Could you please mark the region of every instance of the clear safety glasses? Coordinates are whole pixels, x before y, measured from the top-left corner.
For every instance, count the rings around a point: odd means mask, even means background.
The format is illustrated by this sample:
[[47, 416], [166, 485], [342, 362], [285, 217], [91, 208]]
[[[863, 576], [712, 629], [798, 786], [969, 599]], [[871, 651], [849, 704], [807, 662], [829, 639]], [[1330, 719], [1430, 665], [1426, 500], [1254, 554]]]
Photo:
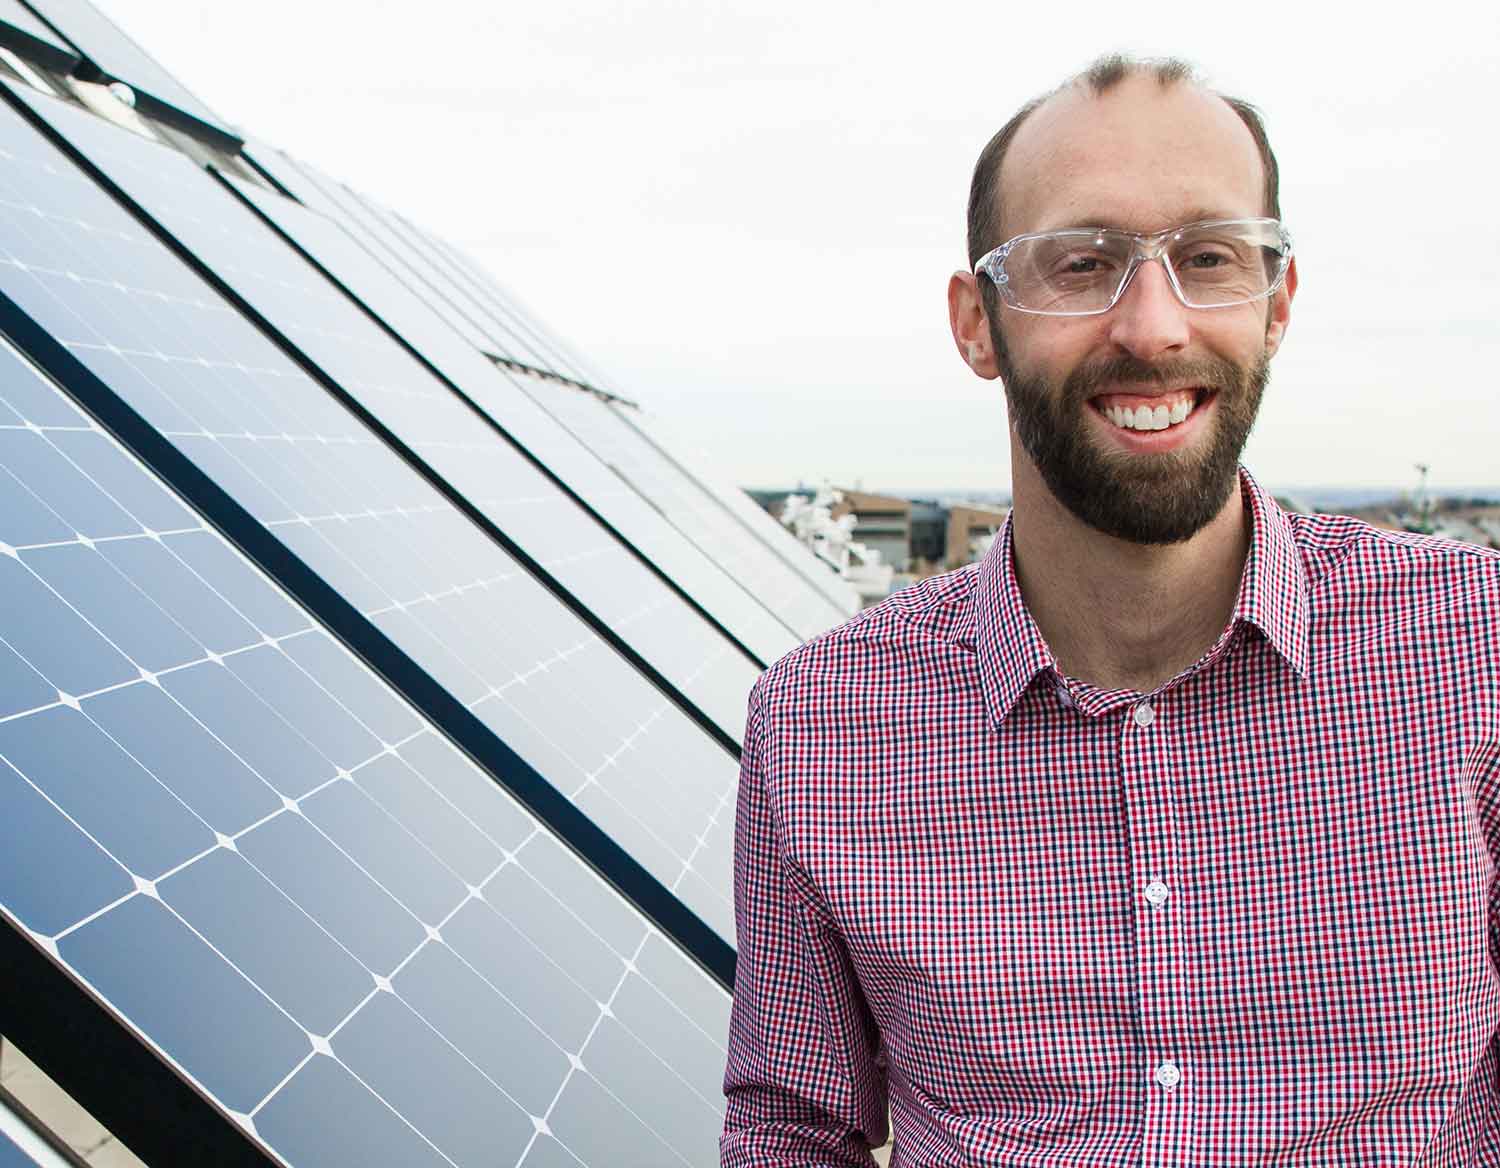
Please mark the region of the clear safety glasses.
[[1199, 221], [1149, 235], [1106, 228], [1079, 228], [1019, 235], [982, 256], [973, 273], [989, 277], [1006, 305], [1020, 311], [1045, 315], [1078, 316], [1106, 313], [1118, 302], [1141, 263], [1160, 260], [1176, 297], [1188, 308], [1222, 308], [1270, 297], [1282, 284], [1292, 257], [1292, 238], [1276, 218]]

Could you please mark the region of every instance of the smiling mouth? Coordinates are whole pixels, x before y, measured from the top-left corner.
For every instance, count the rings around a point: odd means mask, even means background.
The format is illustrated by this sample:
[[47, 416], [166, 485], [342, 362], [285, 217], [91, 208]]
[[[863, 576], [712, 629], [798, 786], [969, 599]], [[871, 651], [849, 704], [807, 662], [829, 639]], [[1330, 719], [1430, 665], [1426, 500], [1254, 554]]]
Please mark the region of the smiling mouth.
[[1201, 406], [1215, 395], [1215, 391], [1204, 387], [1191, 387], [1164, 394], [1151, 395], [1120, 393], [1103, 394], [1090, 400], [1094, 409], [1118, 428], [1139, 431], [1158, 431], [1171, 429], [1182, 424]]

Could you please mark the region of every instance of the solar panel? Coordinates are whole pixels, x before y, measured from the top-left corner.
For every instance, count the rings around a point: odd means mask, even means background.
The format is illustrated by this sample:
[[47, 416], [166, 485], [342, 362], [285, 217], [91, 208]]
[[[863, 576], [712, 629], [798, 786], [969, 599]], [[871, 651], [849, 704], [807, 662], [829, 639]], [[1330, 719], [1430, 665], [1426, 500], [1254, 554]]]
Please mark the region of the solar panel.
[[539, 338], [539, 343], [549, 350], [560, 354], [557, 364], [560, 371], [597, 388], [604, 388], [609, 380], [592, 369], [519, 305], [513, 293], [501, 285], [493, 275], [452, 244], [423, 229], [404, 216], [390, 212], [388, 217], [412, 243], [448, 271], [497, 317], [514, 322], [514, 327]]
[[186, 114], [194, 122], [239, 143], [231, 128], [100, 11], [85, 0], [33, 0], [32, 6], [107, 77], [125, 82], [133, 89], [142, 108], [156, 115]]
[[495, 329], [487, 319], [481, 328], [479, 311], [443, 276], [385, 227], [376, 214], [346, 187], [311, 166], [252, 138], [245, 152], [253, 163], [309, 208], [342, 226], [372, 257], [385, 266], [477, 349], [540, 365], [543, 359], [516, 336]]
[[[247, 184], [233, 183], [278, 223], [426, 355], [433, 356], [459, 385], [486, 383], [472, 368], [476, 356], [458, 341], [467, 338], [470, 347], [496, 349], [473, 322], [484, 317], [468, 296], [393, 232], [371, 217], [373, 213], [345, 190], [340, 204], [337, 184], [262, 148], [256, 160], [270, 157], [281, 162], [274, 175], [292, 190], [350, 230], [350, 240], [329, 233], [320, 220], [288, 205], [285, 200]], [[613, 514], [601, 507], [621, 530], [641, 532], [643, 520], [665, 518], [799, 637], [806, 638], [845, 618], [849, 613], [819, 596], [811, 585], [745, 531], [709, 494], [629, 427], [620, 425], [609, 414], [580, 430], [581, 417], [560, 417], [566, 428], [649, 503], [653, 511]], [[533, 414], [517, 415], [514, 400], [505, 397], [491, 413], [551, 465], [563, 467], [556, 433], [544, 427], [539, 434]], [[552, 414], [555, 398], [579, 396], [515, 373], [509, 378]], [[680, 556], [668, 557], [648, 528], [636, 541], [684, 582], [696, 579]], [[617, 495], [596, 479], [582, 494], [612, 499]], [[404, 278], [408, 286], [422, 293], [421, 300], [394, 285]], [[367, 251], [350, 248], [353, 237], [363, 238]], [[626, 473], [621, 456], [635, 471]], [[374, 258], [384, 254], [385, 266]]]
[[[704, 608], [715, 620], [767, 663], [793, 648], [798, 638], [732, 573], [717, 565], [582, 443], [536, 403], [333, 222], [272, 192], [226, 177], [222, 181], [255, 206], [476, 404], [529, 454], [596, 511], [611, 527]], [[610, 569], [609, 589], [626, 593], [633, 578], [628, 572]], [[455, 421], [455, 433], [475, 427], [462, 411], [444, 402]], [[566, 539], [581, 551], [583, 535], [548, 529], [548, 537]]]
[[[747, 692], [761, 666], [755, 660], [726, 648], [722, 635], [665, 581], [574, 503], [550, 478], [498, 437], [485, 421], [291, 249], [188, 159], [69, 107], [39, 96], [29, 99], [88, 156], [338, 384], [432, 467], [487, 519], [737, 741]], [[468, 354], [477, 365], [465, 371], [467, 385], [493, 410], [505, 405], [508, 420], [525, 411], [532, 430], [546, 425], [555, 439], [546, 449], [560, 475], [579, 476], [597, 468], [599, 506], [626, 521], [646, 510], [617, 480], [607, 479], [603, 466], [434, 318], [433, 323], [459, 356]], [[774, 660], [797, 640], [710, 563], [689, 564], [694, 549], [655, 538], [648, 551], [690, 580], [713, 613], [733, 609], [733, 629], [754, 637], [752, 650]], [[304, 233], [322, 226], [334, 245], [348, 237], [283, 199], [287, 210], [301, 212]], [[660, 517], [646, 512], [631, 529], [651, 533], [643, 524], [673, 536]]]
[[859, 610], [861, 603], [859, 596], [827, 563], [819, 558], [742, 489], [722, 479], [710, 460], [658, 415], [633, 407], [614, 403], [610, 408], [659, 451], [707, 489], [742, 525], [794, 567], [840, 609], [850, 615]]
[[599, 396], [540, 378], [517, 375], [516, 379], [539, 404], [546, 408], [698, 545], [710, 554], [804, 638], [812, 637], [845, 620], [848, 614], [836, 607], [810, 583], [771, 552], [722, 508], [708, 491], [669, 460]]
[[489, 306], [493, 315], [513, 323], [512, 327], [535, 339], [535, 343], [554, 356], [554, 363], [558, 371], [595, 386], [602, 386], [606, 380], [593, 370], [561, 340], [532, 316], [520, 305], [514, 293], [502, 287], [492, 274], [482, 270], [452, 245], [419, 227], [409, 219], [395, 212], [385, 211], [384, 217], [418, 249], [433, 256], [435, 261], [452, 273], [459, 282], [473, 289], [481, 302]]
[[79, 60], [77, 51], [52, 28], [18, 0], [0, 0], [0, 43], [13, 50], [20, 56], [37, 61], [60, 72], [68, 72]]
[[[0, 517], [0, 590], [8, 600], [0, 638], [0, 951], [8, 968], [18, 946], [45, 953], [56, 968], [55, 993], [74, 1002], [78, 1038], [102, 1025], [94, 1000], [207, 1097], [220, 1115], [287, 1165], [505, 1165], [711, 1162], [723, 1114], [715, 1087], [727, 1024], [728, 995], [283, 593], [6, 346], [0, 343], [0, 433], [22, 457], [0, 459], [11, 493]], [[171, 1140], [156, 1116], [138, 1116], [122, 1139]], [[0, 1002], [4, 1024], [24, 1025], [29, 1002]]]
[[[486, 275], [462, 255], [305, 163], [263, 145], [253, 145], [250, 152], [257, 162], [302, 201], [340, 224], [460, 333], [481, 350], [587, 381], [588, 377], [555, 356], [543, 356], [500, 321], [498, 306], [485, 289]], [[633, 426], [675, 466], [701, 485], [737, 523], [811, 584], [846, 618], [861, 606], [857, 594], [736, 486], [714, 483], [683, 469], [685, 461], [674, 452], [682, 443], [667, 443], [658, 435], [647, 434], [645, 422]]]
[[[276, 155], [285, 164], [276, 174], [302, 172], [317, 188], [307, 192], [318, 203], [331, 200], [343, 206], [359, 205], [382, 226], [368, 227], [370, 237], [391, 254], [398, 255], [431, 287], [441, 291], [440, 302], [453, 306], [445, 315], [461, 317], [486, 332], [500, 356], [506, 354], [498, 337], [505, 334], [498, 321], [520, 315], [520, 327], [537, 328], [507, 302], [507, 295], [490, 273], [463, 252], [318, 173], [314, 167]], [[638, 423], [636, 410], [624, 410], [651, 444], [709, 490], [746, 527], [817, 588], [846, 616], [857, 612], [862, 602], [854, 590], [736, 486], [718, 482], [718, 472], [701, 470], [708, 463], [676, 452], [687, 448], [680, 440], [663, 438], [659, 422]], [[540, 365], [598, 387], [601, 380], [561, 360]], [[293, 192], [302, 197], [306, 185], [296, 185]]]
[[449, 263], [410, 231], [392, 212], [307, 164], [257, 144], [250, 152], [253, 158], [304, 203], [342, 225], [384, 263], [392, 267], [426, 301], [477, 348], [535, 367], [575, 377], [583, 376], [571, 362], [528, 328], [527, 322], [508, 317], [476, 296], [466, 277], [452, 269]]
[[[8, 332], [46, 330], [25, 343], [74, 393], [111, 391], [276, 539], [276, 553], [354, 608], [345, 638], [361, 637], [390, 658], [408, 692], [414, 686], [472, 720], [477, 751], [499, 738], [722, 938], [732, 938], [730, 805], [736, 777], [735, 759], [437, 491], [9, 107], [0, 112], [0, 289], [14, 305], [0, 304], [0, 321]], [[9, 399], [8, 410], [38, 424], [56, 413], [55, 402]], [[14, 438], [11, 458], [53, 459], [22, 434]], [[258, 723], [246, 712], [244, 750], [260, 751]], [[86, 496], [70, 530], [93, 534], [83, 523], [99, 500]], [[32, 509], [18, 510], [16, 524], [56, 522]], [[30, 542], [57, 542], [57, 529], [15, 535]], [[291, 773], [307, 761], [290, 755], [274, 765]], [[126, 667], [108, 654], [90, 669]]]

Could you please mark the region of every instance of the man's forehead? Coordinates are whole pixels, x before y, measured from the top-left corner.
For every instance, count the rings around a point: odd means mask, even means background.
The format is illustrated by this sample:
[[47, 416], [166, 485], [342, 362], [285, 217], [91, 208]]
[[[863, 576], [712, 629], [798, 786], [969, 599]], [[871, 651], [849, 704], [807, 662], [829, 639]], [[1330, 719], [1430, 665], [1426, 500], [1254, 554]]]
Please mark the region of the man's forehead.
[[1086, 223], [1150, 231], [1199, 217], [1264, 215], [1264, 170], [1254, 138], [1234, 110], [1216, 95], [1186, 82], [1162, 87], [1152, 76], [1130, 76], [1109, 92], [1097, 98], [1080, 86], [1070, 87], [1043, 102], [1021, 125], [1008, 149], [999, 178], [1003, 236]]

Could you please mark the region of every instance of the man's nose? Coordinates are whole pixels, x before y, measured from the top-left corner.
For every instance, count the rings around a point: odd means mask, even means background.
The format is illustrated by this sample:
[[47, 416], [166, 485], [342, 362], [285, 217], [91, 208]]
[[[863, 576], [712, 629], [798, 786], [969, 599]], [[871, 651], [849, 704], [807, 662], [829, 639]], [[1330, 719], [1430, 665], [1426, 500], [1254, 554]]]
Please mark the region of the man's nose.
[[1110, 339], [1122, 349], [1143, 360], [1151, 360], [1186, 346], [1189, 336], [1188, 308], [1178, 299], [1170, 284], [1167, 274], [1160, 261], [1145, 261], [1140, 264], [1120, 300], [1110, 312]]

